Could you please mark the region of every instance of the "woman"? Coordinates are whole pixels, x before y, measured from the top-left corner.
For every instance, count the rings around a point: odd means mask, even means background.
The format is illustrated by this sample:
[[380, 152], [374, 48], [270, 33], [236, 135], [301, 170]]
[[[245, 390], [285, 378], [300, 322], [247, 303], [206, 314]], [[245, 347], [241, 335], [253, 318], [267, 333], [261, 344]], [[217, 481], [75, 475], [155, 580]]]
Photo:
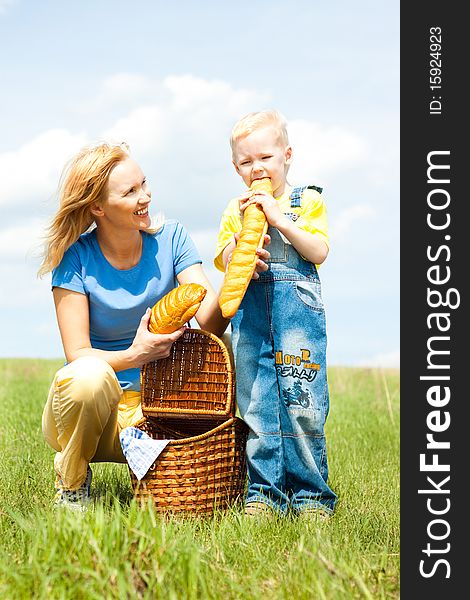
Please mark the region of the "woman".
[[[102, 143], [84, 149], [72, 160], [64, 172], [60, 194], [60, 207], [48, 230], [44, 256], [39, 275], [52, 271], [52, 286], [57, 318], [67, 363], [54, 377], [43, 414], [42, 425], [45, 439], [56, 452], [54, 463], [56, 474], [56, 504], [80, 509], [89, 501], [91, 480], [90, 462], [125, 462], [119, 440], [119, 431], [141, 419], [139, 370], [145, 363], [167, 357], [173, 343], [184, 333], [184, 328], [166, 336], [148, 332], [150, 307], [178, 284], [194, 282], [205, 286], [207, 294], [196, 316], [199, 326], [218, 335], [223, 333], [228, 323], [220, 313], [217, 296], [204, 273], [196, 248], [182, 225], [175, 221], [165, 221], [158, 229], [152, 228], [149, 213], [151, 193], [141, 168], [130, 156], [127, 146]], [[265, 270], [268, 253], [261, 250], [257, 270]]]

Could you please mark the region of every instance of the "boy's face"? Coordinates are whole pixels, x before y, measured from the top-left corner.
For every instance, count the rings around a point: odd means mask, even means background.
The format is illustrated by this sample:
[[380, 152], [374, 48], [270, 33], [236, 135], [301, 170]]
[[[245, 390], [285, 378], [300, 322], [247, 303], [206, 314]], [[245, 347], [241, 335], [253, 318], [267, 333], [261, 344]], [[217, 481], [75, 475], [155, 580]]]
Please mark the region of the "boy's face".
[[233, 148], [234, 159], [233, 163], [237, 172], [242, 178], [245, 184], [249, 187], [254, 180], [266, 177], [271, 178], [273, 189], [273, 195], [278, 196], [284, 192], [288, 168], [292, 160], [292, 147], [284, 145], [277, 130], [273, 127], [265, 127], [256, 130], [241, 139], [237, 140]]

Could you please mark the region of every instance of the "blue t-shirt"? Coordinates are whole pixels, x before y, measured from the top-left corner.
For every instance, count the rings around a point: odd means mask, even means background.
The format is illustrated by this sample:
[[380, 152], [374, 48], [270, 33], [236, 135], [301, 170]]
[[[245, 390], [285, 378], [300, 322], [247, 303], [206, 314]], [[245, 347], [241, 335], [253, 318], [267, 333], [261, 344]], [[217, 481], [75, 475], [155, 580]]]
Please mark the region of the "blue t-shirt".
[[[89, 300], [90, 340], [93, 348], [111, 351], [127, 349], [131, 345], [142, 316], [147, 309], [177, 285], [176, 275], [191, 265], [202, 262], [193, 242], [185, 229], [179, 222], [172, 220], [165, 222], [162, 228], [155, 234], [142, 233], [143, 238], [142, 255], [138, 264], [131, 269], [121, 270], [114, 268], [103, 255], [96, 237], [96, 229], [83, 234], [66, 252], [60, 264], [52, 271], [52, 287], [59, 287], [86, 294]], [[116, 373], [123, 390], [140, 390], [140, 369], [128, 369]]]

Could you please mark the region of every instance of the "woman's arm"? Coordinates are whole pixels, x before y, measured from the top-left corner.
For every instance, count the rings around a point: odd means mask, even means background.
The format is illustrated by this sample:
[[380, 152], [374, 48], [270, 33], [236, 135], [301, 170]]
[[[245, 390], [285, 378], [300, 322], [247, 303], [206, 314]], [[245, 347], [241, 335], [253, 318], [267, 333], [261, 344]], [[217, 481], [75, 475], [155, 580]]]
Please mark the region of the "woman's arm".
[[86, 295], [59, 287], [54, 287], [53, 293], [58, 323], [66, 359], [70, 362], [82, 356], [98, 356], [104, 359], [117, 372], [129, 368], [139, 368], [145, 363], [169, 356], [171, 345], [184, 333], [184, 327], [171, 334], [153, 334], [148, 331], [148, 323], [150, 316], [150, 310], [146, 311], [142, 318], [132, 344], [128, 349], [120, 351], [107, 351], [92, 348], [90, 342], [89, 319], [89, 307]]

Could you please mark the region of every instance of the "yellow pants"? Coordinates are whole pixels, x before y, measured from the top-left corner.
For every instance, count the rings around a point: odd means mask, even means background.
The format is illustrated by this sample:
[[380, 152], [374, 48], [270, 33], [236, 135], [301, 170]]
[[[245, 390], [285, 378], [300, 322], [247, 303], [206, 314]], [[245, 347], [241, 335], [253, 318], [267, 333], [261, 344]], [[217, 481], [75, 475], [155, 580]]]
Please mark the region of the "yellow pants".
[[123, 392], [114, 371], [108, 363], [100, 358], [88, 356], [80, 358], [61, 368], [55, 375], [43, 413], [42, 428], [46, 441], [57, 453], [54, 460], [54, 469], [61, 479], [65, 488], [73, 490], [79, 487], [86, 478], [87, 467], [90, 462], [126, 462], [120, 445], [119, 434], [122, 429], [135, 423], [143, 417], [139, 392]]

